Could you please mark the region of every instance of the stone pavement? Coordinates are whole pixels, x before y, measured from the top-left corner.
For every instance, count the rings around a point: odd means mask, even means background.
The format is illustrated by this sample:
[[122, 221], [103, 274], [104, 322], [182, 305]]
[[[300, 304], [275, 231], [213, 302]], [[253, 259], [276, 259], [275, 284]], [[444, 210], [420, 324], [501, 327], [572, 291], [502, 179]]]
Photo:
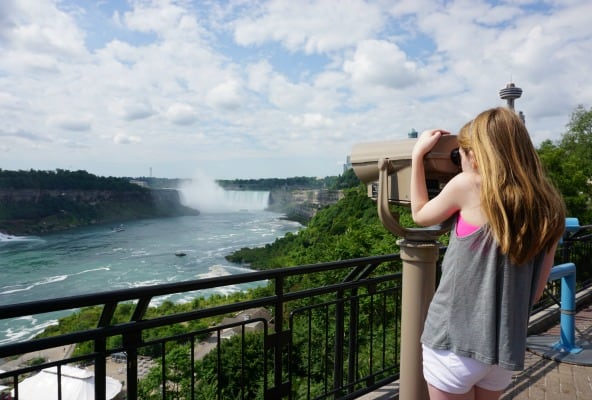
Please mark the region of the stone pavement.
[[[526, 365], [525, 370], [515, 376], [512, 384], [500, 399], [505, 400], [592, 400], [592, 370], [590, 352], [592, 352], [592, 305], [588, 304], [580, 308], [576, 314], [575, 321], [576, 328], [575, 330], [576, 346], [584, 348], [580, 363], [577, 359], [578, 355], [572, 358], [576, 361], [564, 362], [555, 361], [529, 351], [526, 354]], [[555, 338], [559, 339], [561, 325], [557, 324], [537, 337], [551, 337], [550, 343]]]
[[[514, 376], [513, 381], [500, 400], [592, 400], [592, 346], [592, 288], [577, 294], [578, 311], [575, 316], [575, 345], [583, 348], [587, 355], [587, 365], [581, 365], [572, 363], [555, 361], [544, 357], [527, 350], [525, 357], [525, 369]], [[531, 318], [531, 326], [536, 329], [536, 337], [547, 337], [550, 344], [559, 341], [560, 327], [557, 306], [543, 312], [540, 317]], [[389, 400], [398, 399], [399, 382], [397, 381], [359, 398], [361, 400]]]

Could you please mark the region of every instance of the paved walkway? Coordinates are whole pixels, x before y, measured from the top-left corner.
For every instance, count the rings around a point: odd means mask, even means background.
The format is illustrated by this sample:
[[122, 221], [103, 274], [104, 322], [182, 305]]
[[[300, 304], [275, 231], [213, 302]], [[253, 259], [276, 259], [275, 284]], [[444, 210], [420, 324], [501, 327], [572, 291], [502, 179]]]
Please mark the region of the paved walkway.
[[[575, 334], [577, 347], [583, 348], [581, 353], [571, 356], [569, 362], [560, 362], [552, 360], [530, 351], [526, 352], [526, 369], [516, 376], [512, 384], [501, 399], [504, 400], [592, 400], [592, 340], [592, 305], [586, 305], [578, 311], [575, 318], [576, 324]], [[560, 326], [556, 325], [536, 337], [547, 338], [549, 343], [553, 343], [555, 339], [559, 340], [560, 334]], [[551, 349], [547, 356], [555, 357]]]
[[[526, 365], [524, 370], [515, 376], [511, 385], [500, 399], [503, 400], [592, 400], [592, 289], [589, 289], [581, 298], [582, 302], [575, 317], [575, 345], [584, 349], [582, 353], [582, 360], [588, 365], [580, 365], [571, 361], [578, 361], [579, 355], [566, 357], [570, 362], [558, 362], [527, 350], [525, 360]], [[398, 399], [398, 389], [399, 381], [383, 387], [360, 398], [360, 400], [389, 400]], [[535, 338], [542, 338], [552, 344], [559, 341], [560, 335], [560, 326], [558, 322], [535, 336]], [[555, 358], [561, 358], [550, 347], [550, 357]], [[549, 315], [540, 316], [541, 325], [546, 319], [548, 322]], [[540, 314], [550, 314], [553, 312], [548, 310]], [[557, 310], [553, 321], [558, 321]]]

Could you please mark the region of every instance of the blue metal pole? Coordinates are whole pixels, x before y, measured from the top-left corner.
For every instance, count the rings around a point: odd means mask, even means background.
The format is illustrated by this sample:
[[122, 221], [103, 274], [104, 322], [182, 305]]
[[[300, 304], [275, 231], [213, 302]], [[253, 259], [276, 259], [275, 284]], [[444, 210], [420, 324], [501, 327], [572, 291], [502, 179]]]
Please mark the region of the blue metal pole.
[[569, 348], [573, 348], [575, 345], [575, 291], [574, 293], [575, 285], [575, 274], [573, 273], [562, 278], [561, 285], [561, 315], [560, 322], [561, 334], [560, 334], [562, 346]]
[[575, 345], [575, 322], [576, 306], [575, 297], [576, 275], [576, 268], [574, 263], [565, 263], [552, 268], [551, 273], [548, 280], [551, 281], [561, 279], [560, 336], [560, 341], [552, 347], [556, 350], [573, 353], [578, 353], [583, 350]]

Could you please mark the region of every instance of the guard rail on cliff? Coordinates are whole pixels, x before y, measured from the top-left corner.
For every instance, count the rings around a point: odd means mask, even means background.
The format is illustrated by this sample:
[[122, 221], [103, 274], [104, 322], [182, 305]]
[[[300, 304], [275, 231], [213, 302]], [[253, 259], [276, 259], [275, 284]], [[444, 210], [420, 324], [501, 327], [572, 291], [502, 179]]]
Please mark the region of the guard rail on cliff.
[[[63, 366], [84, 365], [94, 370], [94, 391], [96, 399], [107, 399], [106, 377], [119, 372], [124, 383], [122, 398], [131, 399], [354, 399], [396, 380], [399, 375], [399, 353], [401, 280], [399, 254], [388, 255], [285, 268], [147, 287], [0, 306], [0, 319], [27, 318], [40, 314], [100, 306], [100, 315], [94, 327], [51, 337], [0, 345], [0, 358], [7, 361], [26, 354], [39, 354], [48, 349], [62, 348], [90, 341], [93, 345], [91, 353], [51, 360], [43, 360], [37, 365], [21, 365], [0, 373], [0, 383], [14, 390], [14, 399], [20, 399], [25, 378], [47, 368], [57, 368], [55, 387], [50, 389], [58, 399], [64, 386]], [[177, 293], [195, 292], [196, 297], [203, 290], [246, 283], [258, 283], [271, 289], [252, 299], [207, 308], [197, 306], [188, 311], [153, 317], [148, 310], [152, 301]], [[584, 242], [569, 243], [569, 251], [559, 250], [558, 254], [573, 255], [590, 263], [590, 239]], [[115, 310], [123, 304], [131, 305], [133, 312], [127, 321], [114, 321]], [[214, 317], [221, 322], [191, 330], [192, 323]], [[169, 326], [173, 331], [156, 338], [145, 333]], [[119, 367], [112, 371], [113, 362]], [[324, 273], [323, 281], [317, 278]]]
[[[124, 387], [127, 399], [154, 398], [220, 399], [353, 398], [397, 379], [401, 275], [398, 271], [399, 254], [270, 270], [184, 282], [10, 305], [0, 306], [0, 318], [7, 319], [100, 305], [101, 311], [96, 327], [47, 338], [29, 340], [0, 346], [0, 358], [7, 359], [25, 354], [92, 341], [94, 350], [89, 354], [57, 360], [45, 360], [39, 365], [23, 366], [0, 374], [0, 380], [14, 389], [14, 399], [20, 398], [24, 378], [43, 369], [57, 366], [56, 392], [62, 379], [60, 368], [66, 365], [91, 365], [95, 375], [95, 399], [105, 399], [107, 392], [105, 381], [109, 363], [125, 357]], [[150, 318], [147, 311], [152, 300], [175, 293], [194, 292], [198, 295], [200, 290], [256, 282], [269, 282], [274, 291], [267, 296], [205, 309], [197, 308], [181, 313]], [[187, 331], [182, 328], [192, 321], [222, 316], [235, 317], [208, 328]], [[133, 301], [133, 313], [129, 320], [115, 323], [113, 317], [118, 306]], [[177, 333], [156, 339], [145, 340], [146, 331], [166, 326], [175, 327]], [[320, 273], [335, 275], [335, 282], [316, 286], [312, 283]], [[298, 276], [307, 278], [311, 284], [304, 288], [294, 288], [291, 280]], [[145, 359], [142, 354], [151, 354], [150, 371], [142, 371], [138, 364]], [[207, 373], [203, 372], [203, 362], [213, 367]], [[118, 338], [118, 346], [110, 346], [111, 338]], [[268, 310], [271, 315], [257, 314], [255, 310]], [[235, 352], [231, 361], [226, 357], [229, 351]], [[181, 357], [173, 357], [179, 350], [184, 349]], [[159, 381], [150, 387], [145, 380]]]

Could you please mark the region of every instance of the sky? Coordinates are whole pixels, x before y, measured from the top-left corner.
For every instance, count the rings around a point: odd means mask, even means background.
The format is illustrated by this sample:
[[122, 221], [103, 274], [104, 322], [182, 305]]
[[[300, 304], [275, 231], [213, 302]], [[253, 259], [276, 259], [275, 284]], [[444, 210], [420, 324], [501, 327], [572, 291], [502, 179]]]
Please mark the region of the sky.
[[100, 176], [187, 178], [204, 175], [214, 179], [249, 179], [305, 176], [320, 177], [340, 175], [354, 143], [406, 139], [408, 131], [438, 128], [455, 131], [484, 109], [505, 105], [498, 92], [510, 82], [523, 89], [522, 97], [516, 101], [516, 110], [523, 111], [533, 143], [560, 139], [576, 106], [592, 107], [592, 23], [592, 3], [588, 0], [315, 0], [219, 0], [0, 0], [0, 168], [6, 170], [84, 170]]

